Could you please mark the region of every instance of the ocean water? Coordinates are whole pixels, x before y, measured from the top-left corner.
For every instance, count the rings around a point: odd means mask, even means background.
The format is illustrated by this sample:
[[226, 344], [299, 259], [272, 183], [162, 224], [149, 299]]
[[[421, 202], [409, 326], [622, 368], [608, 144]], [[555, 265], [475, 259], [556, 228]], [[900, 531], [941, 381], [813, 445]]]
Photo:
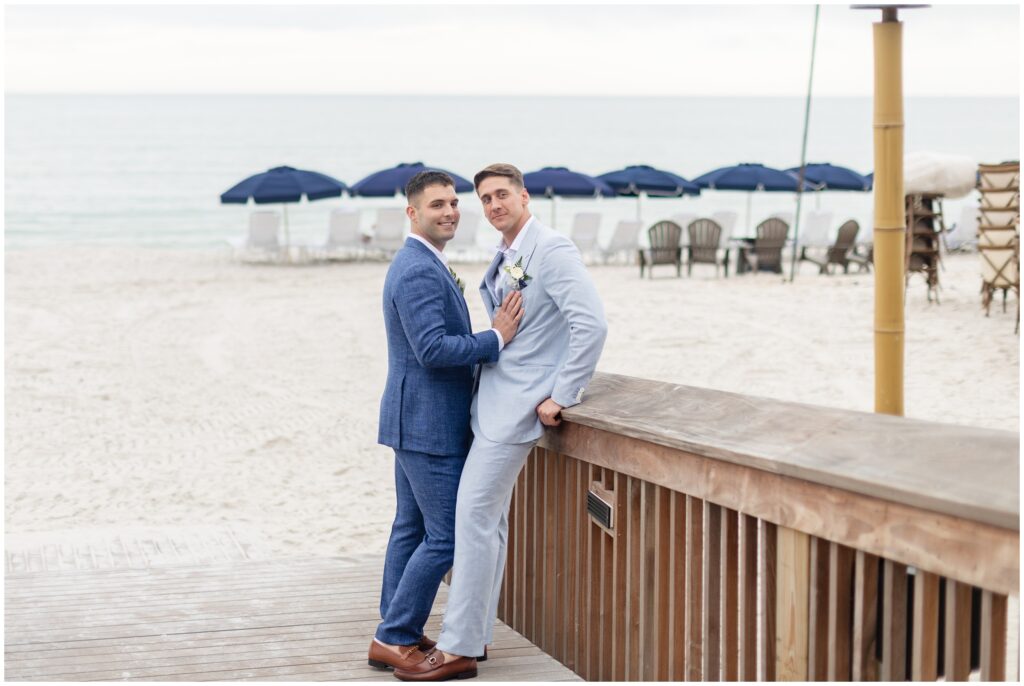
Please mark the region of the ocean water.
[[[9, 249], [41, 248], [57, 244], [122, 245], [207, 249], [244, 234], [251, 206], [219, 205], [219, 194], [248, 175], [282, 164], [324, 172], [351, 184], [373, 171], [402, 162], [422, 161], [470, 177], [489, 162], [508, 161], [527, 171], [554, 164], [597, 175], [630, 164], [651, 164], [691, 178], [720, 166], [752, 161], [785, 168], [799, 163], [804, 105], [803, 98], [671, 98], [135, 95], [129, 96], [6, 95], [5, 100], [5, 246]], [[1019, 158], [1019, 100], [1015, 98], [907, 98], [905, 150], [961, 154], [989, 163]], [[807, 160], [846, 165], [866, 174], [873, 166], [871, 101], [867, 98], [822, 98], [813, 100]], [[753, 223], [776, 211], [794, 211], [795, 194], [719, 192], [683, 199], [645, 199], [639, 209], [646, 223], [683, 211], [703, 215], [728, 208], [738, 212], [741, 224]], [[362, 223], [368, 227], [378, 206], [405, 206], [402, 199], [364, 199], [344, 197], [288, 206], [293, 242], [318, 243], [325, 239], [329, 210], [340, 207], [362, 209]], [[533, 200], [534, 213], [567, 232], [574, 212], [598, 210], [603, 214], [602, 235], [609, 235], [617, 219], [637, 217], [638, 203], [632, 198], [591, 200]], [[851, 216], [871, 226], [871, 194], [830, 192], [804, 197], [804, 207], [834, 211], [836, 222]], [[966, 199], [946, 203], [947, 222], [955, 221]], [[481, 223], [479, 245], [493, 244], [494, 232]], [[480, 212], [474, 196], [466, 195], [462, 207]]]

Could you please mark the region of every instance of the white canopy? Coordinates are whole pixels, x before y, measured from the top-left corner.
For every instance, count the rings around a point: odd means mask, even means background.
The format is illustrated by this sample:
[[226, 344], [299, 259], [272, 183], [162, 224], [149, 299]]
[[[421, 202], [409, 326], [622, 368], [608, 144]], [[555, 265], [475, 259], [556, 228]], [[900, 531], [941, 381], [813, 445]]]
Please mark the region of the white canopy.
[[904, 190], [905, 194], [920, 193], [939, 193], [948, 198], [958, 198], [966, 195], [975, 189], [978, 164], [970, 157], [931, 152], [915, 152], [904, 155]]

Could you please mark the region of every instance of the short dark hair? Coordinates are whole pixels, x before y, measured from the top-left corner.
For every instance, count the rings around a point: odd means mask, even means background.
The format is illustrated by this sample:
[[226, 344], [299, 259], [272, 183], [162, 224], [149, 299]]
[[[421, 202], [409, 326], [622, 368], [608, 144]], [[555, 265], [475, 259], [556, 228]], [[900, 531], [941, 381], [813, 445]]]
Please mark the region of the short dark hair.
[[486, 167], [474, 176], [474, 188], [478, 188], [481, 182], [487, 178], [496, 176], [510, 179], [514, 186], [520, 189], [524, 187], [523, 175], [520, 170], [511, 164], [503, 163], [495, 163]]
[[426, 170], [418, 173], [411, 178], [407, 184], [405, 189], [405, 193], [410, 204], [428, 187], [435, 185], [450, 186], [454, 187], [455, 185], [453, 178], [445, 172], [432, 170]]

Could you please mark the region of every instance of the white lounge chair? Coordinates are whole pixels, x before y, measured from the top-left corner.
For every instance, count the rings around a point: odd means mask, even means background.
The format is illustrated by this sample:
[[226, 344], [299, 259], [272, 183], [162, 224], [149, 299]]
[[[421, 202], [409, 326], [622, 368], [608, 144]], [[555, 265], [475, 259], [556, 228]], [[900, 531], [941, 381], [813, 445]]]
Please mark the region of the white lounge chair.
[[477, 212], [467, 210], [460, 212], [461, 216], [455, 236], [445, 247], [445, 253], [449, 259], [458, 259], [470, 261], [476, 257], [480, 250], [477, 244], [477, 238], [481, 217]]
[[799, 262], [808, 261], [818, 264], [823, 255], [827, 252], [832, 243], [830, 236], [830, 232], [833, 216], [833, 212], [812, 210], [807, 212], [800, 227], [796, 245]]
[[244, 261], [248, 261], [257, 258], [264, 260], [278, 260], [284, 258], [286, 254], [279, 241], [278, 235], [281, 222], [281, 214], [275, 211], [261, 210], [250, 213], [248, 234], [243, 238], [228, 241], [234, 249], [234, 256]]
[[360, 212], [356, 210], [335, 209], [330, 212], [328, 226], [328, 233], [325, 243], [319, 246], [315, 246], [312, 251], [326, 259], [359, 256], [363, 256], [366, 250], [367, 242], [360, 230]]
[[979, 217], [980, 212], [979, 207], [973, 204], [967, 204], [962, 208], [959, 221], [954, 224], [942, 235], [947, 251], [968, 251], [978, 246], [978, 239]]
[[619, 220], [606, 248], [602, 250], [604, 262], [607, 263], [613, 256], [626, 255], [630, 261], [634, 260], [639, 248], [639, 239], [642, 228], [642, 220]]
[[735, 228], [738, 218], [738, 214], [733, 211], [718, 211], [711, 214], [711, 219], [721, 227], [722, 231], [719, 242], [719, 245], [724, 247], [728, 245], [729, 240], [733, 237]]
[[404, 208], [379, 208], [377, 212], [377, 219], [373, 227], [374, 231], [372, 242], [374, 248], [383, 252], [385, 256], [389, 258], [403, 246], [406, 234], [407, 218]]
[[601, 214], [594, 212], [580, 212], [575, 215], [570, 233], [570, 237], [584, 257], [599, 250], [597, 239], [601, 221]]

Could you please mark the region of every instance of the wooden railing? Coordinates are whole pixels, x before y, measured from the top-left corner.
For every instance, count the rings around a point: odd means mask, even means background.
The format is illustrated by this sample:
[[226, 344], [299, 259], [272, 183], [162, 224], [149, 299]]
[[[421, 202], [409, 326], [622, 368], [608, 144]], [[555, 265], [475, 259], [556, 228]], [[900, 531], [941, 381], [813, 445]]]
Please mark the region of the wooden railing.
[[[1007, 606], [1019, 585], [1019, 436], [1015, 434], [809, 406], [599, 373], [582, 404], [565, 412], [562, 426], [546, 434], [519, 476], [511, 507], [507, 565], [498, 617], [588, 680], [905, 680], [964, 680], [977, 667], [983, 680], [1006, 680]], [[610, 526], [600, 525], [588, 511], [588, 491], [612, 506]]]

